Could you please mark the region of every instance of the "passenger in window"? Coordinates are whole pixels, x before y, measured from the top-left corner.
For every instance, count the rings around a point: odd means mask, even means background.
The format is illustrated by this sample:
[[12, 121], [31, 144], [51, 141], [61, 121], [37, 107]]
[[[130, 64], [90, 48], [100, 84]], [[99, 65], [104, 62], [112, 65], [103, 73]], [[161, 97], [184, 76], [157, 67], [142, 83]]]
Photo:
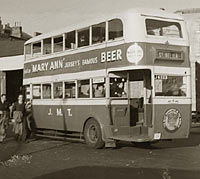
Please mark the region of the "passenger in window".
[[79, 87], [78, 92], [79, 90], [79, 98], [89, 98], [90, 94], [89, 96], [90, 92], [89, 86], [87, 90], [82, 87]]
[[148, 30], [147, 33], [149, 35], [155, 35], [154, 31], [152, 30]]
[[79, 41], [79, 47], [85, 46], [89, 44], [88, 43], [86, 39], [86, 36], [85, 35], [81, 35]]
[[125, 97], [126, 95], [125, 91], [124, 90], [124, 84], [125, 83], [121, 82], [117, 84], [117, 87], [115, 92], [118, 97]]
[[62, 98], [63, 96], [62, 87], [58, 86], [56, 88], [55, 86], [54, 93], [54, 98]]
[[125, 83], [121, 82], [116, 83], [116, 82], [112, 84], [111, 87], [111, 97], [125, 97], [126, 96], [126, 92], [124, 90], [124, 84]]
[[43, 95], [44, 99], [50, 99], [51, 97], [51, 86], [50, 85], [47, 85], [43, 86]]
[[101, 42], [105, 41], [105, 37], [101, 36], [93, 36], [92, 38], [92, 42], [93, 44], [98, 43], [103, 43]]
[[182, 90], [180, 85], [176, 84], [172, 84], [171, 86], [166, 93], [165, 96], [186, 96], [186, 93]]
[[95, 90], [95, 92], [94, 96], [98, 98], [101, 97], [105, 97], [105, 93], [104, 84], [98, 84]]

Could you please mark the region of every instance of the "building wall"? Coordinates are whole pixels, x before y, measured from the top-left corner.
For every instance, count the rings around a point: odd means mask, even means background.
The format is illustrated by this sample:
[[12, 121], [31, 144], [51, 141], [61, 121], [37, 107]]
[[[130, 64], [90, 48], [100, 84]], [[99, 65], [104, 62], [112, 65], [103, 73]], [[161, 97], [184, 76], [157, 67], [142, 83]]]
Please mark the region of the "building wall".
[[24, 44], [25, 40], [9, 37], [4, 37], [0, 36], [0, 57], [12, 56], [17, 55], [22, 55], [24, 52]]
[[[181, 10], [177, 12], [184, 17], [183, 18], [185, 19], [189, 37], [190, 45], [190, 52], [191, 70], [191, 82], [192, 100], [192, 110], [194, 111], [198, 110], [196, 109], [197, 97], [197, 93], [198, 91], [196, 87], [197, 78], [196, 74], [197, 70], [196, 67], [197, 67], [196, 63], [200, 63], [200, 9], [187, 9], [185, 10]], [[200, 78], [199, 81], [200, 83]]]
[[12, 102], [15, 100], [20, 91], [20, 87], [22, 86], [23, 70], [23, 63], [22, 56], [24, 52], [24, 45], [25, 41], [31, 38], [31, 36], [22, 31], [22, 27], [16, 23], [14, 27], [12, 27], [8, 24], [3, 25], [0, 17], [0, 94], [6, 93], [4, 94], [6, 94], [9, 101]]
[[1, 71], [0, 72], [0, 91], [1, 93], [0, 94], [6, 94], [6, 73]]

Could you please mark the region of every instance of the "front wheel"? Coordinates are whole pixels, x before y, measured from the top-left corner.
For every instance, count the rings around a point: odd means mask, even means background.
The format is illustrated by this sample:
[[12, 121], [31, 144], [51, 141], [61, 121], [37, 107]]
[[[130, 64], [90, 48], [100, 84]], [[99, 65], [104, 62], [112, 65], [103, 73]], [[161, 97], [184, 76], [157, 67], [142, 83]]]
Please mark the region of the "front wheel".
[[86, 124], [84, 130], [84, 137], [87, 144], [89, 146], [93, 148], [100, 149], [98, 148], [103, 148], [105, 144], [105, 143], [102, 138], [102, 133], [99, 123], [94, 119], [89, 119]]

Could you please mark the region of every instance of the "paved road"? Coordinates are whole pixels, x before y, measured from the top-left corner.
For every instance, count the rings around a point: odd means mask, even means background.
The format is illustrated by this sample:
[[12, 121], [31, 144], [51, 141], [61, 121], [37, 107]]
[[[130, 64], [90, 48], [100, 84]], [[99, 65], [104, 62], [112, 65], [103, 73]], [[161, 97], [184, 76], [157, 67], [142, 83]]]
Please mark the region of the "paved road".
[[36, 179], [44, 179], [67, 178], [71, 179], [80, 178], [86, 179], [115, 178], [115, 179], [130, 178], [175, 179], [200, 179], [200, 128], [195, 129], [193, 129], [189, 139], [161, 142], [154, 144], [150, 147], [139, 147], [129, 143], [124, 142], [120, 142], [117, 149], [106, 149], [96, 150], [88, 148], [85, 144], [82, 143], [43, 139], [30, 141], [29, 143], [19, 143], [13, 140], [11, 135], [4, 144], [0, 144], [0, 158], [1, 162], [0, 171], [0, 179], [27, 179], [31, 178]]

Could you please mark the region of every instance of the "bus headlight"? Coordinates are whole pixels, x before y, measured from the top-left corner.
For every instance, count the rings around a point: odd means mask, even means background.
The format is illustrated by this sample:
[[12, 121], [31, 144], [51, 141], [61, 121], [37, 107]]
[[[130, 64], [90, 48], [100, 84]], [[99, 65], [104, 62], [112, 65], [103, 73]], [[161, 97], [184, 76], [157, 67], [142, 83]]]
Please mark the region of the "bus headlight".
[[169, 132], [173, 132], [177, 130], [179, 127], [180, 129], [181, 123], [182, 121], [180, 112], [176, 109], [169, 109], [169, 111], [168, 109], [164, 115], [163, 124], [163, 125], [165, 129]]

